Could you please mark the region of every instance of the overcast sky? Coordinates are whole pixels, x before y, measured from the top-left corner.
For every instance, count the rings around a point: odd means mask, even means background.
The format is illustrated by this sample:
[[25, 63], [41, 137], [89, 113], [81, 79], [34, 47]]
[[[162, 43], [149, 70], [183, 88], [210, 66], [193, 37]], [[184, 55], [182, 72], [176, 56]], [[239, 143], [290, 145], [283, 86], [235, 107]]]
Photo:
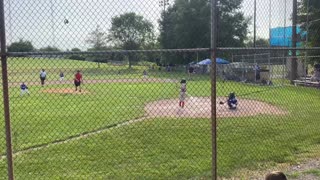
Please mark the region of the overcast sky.
[[[256, 0], [257, 4], [256, 28], [257, 34], [258, 37], [267, 38], [269, 38], [269, 26], [271, 26], [271, 28], [278, 27], [291, 26], [292, 24], [291, 18], [292, 12], [292, 6], [293, 8], [292, 0]], [[249, 31], [253, 32], [253, 24], [254, 4], [254, 0], [244, 0], [243, 3], [242, 7], [242, 11], [246, 13], [244, 14], [249, 17], [252, 17], [252, 24]], [[250, 35], [253, 36], [253, 34]], [[271, 9], [270, 7], [271, 4]], [[271, 12], [271, 17], [270, 15]]]
[[[85, 50], [89, 47], [85, 42], [87, 35], [95, 29], [98, 24], [106, 33], [111, 25], [111, 18], [126, 12], [134, 12], [142, 16], [152, 22], [157, 29], [158, 21], [160, 18], [160, 14], [163, 7], [159, 6], [159, 0], [5, 0], [5, 9], [7, 36], [7, 44], [17, 41], [22, 38], [22, 39], [31, 41], [36, 48], [40, 48], [48, 45], [55, 46], [64, 50], [76, 47]], [[269, 38], [269, 22], [271, 22], [271, 27], [291, 26], [292, 0], [271, 0], [271, 18], [269, 18], [269, 0], [257, 0], [257, 37]], [[254, 4], [254, 0], [244, 0], [241, 11], [243, 11], [247, 17], [253, 17]], [[253, 32], [253, 19], [249, 31]], [[69, 19], [69, 24], [64, 24], [64, 19]], [[173, 0], [168, 0], [172, 3]]]

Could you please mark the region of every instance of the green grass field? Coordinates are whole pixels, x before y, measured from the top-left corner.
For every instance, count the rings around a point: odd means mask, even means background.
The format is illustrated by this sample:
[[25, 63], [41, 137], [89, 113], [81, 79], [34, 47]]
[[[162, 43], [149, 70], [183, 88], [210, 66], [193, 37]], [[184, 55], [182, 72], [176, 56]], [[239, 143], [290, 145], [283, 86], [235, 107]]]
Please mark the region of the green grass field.
[[[37, 86], [30, 87], [31, 96], [19, 97], [19, 88], [10, 86], [10, 101], [12, 128], [13, 148], [16, 153], [23, 151], [14, 156], [15, 176], [18, 179], [123, 179], [130, 177], [137, 179], [206, 179], [211, 177], [211, 130], [210, 119], [192, 118], [151, 118], [147, 120], [111, 129], [98, 134], [50, 146], [54, 142], [66, 140], [84, 133], [104, 129], [134, 119], [143, 117], [145, 103], [163, 99], [178, 98], [177, 84], [169, 82], [151, 82], [149, 83], [122, 83], [84, 84], [83, 88], [91, 93], [82, 95], [68, 94], [55, 94], [43, 93], [42, 90], [50, 89], [73, 88], [72, 84]], [[267, 169], [279, 163], [294, 163], [302, 157], [315, 156], [320, 144], [319, 97], [320, 93], [318, 89], [288, 86], [278, 87], [257, 86], [233, 82], [217, 82], [217, 90], [218, 96], [226, 96], [230, 91], [234, 91], [242, 98], [254, 99], [266, 102], [287, 110], [288, 114], [283, 116], [263, 115], [251, 117], [231, 118], [218, 118], [218, 174], [222, 177], [230, 177], [243, 169], [257, 170], [262, 169]], [[83, 69], [84, 79], [115, 79], [142, 78], [142, 72], [145, 67], [135, 67], [132, 71], [123, 66], [116, 67], [104, 63], [98, 68], [96, 63], [61, 60], [43, 59], [18, 58], [9, 60], [9, 82], [37, 82], [40, 69], [45, 68], [48, 72], [49, 80], [62, 69], [68, 70], [71, 76], [75, 69]], [[208, 76], [195, 76], [193, 81], [188, 81], [188, 93], [193, 96], [210, 96], [210, 81]], [[150, 76], [156, 78], [179, 79], [187, 75], [176, 72], [168, 73], [155, 71], [150, 72]], [[0, 177], [6, 178], [6, 162], [4, 158], [0, 162]], [[5, 155], [5, 138], [2, 132], [0, 147], [0, 154]], [[41, 147], [46, 145], [50, 145], [39, 150], [22, 151], [35, 147]], [[3, 115], [1, 115], [1, 126], [4, 127]], [[120, 75], [116, 74], [119, 70], [123, 71]]]

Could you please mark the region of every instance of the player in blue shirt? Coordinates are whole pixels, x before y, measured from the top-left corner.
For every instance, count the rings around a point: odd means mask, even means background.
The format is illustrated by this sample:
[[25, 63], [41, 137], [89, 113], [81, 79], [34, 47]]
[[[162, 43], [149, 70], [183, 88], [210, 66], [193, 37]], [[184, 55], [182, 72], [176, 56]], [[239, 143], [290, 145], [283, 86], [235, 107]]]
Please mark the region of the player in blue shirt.
[[229, 108], [230, 109], [236, 110], [235, 109], [237, 108], [238, 102], [235, 96], [235, 93], [233, 92], [229, 94], [229, 97], [227, 101]]
[[20, 86], [21, 91], [20, 96], [24, 95], [26, 92], [29, 96], [31, 94], [29, 93], [27, 85], [23, 82]]

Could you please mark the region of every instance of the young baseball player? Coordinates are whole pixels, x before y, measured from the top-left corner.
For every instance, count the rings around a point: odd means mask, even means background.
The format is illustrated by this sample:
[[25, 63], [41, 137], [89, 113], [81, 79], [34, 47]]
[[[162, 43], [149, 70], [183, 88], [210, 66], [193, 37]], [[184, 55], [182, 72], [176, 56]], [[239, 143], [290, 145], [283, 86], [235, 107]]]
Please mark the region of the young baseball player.
[[186, 90], [187, 92], [186, 85], [186, 80], [184, 79], [182, 79], [180, 83], [180, 90], [179, 103], [179, 107], [184, 108], [185, 102], [184, 103], [186, 96]]
[[238, 102], [235, 96], [235, 93], [233, 92], [231, 93], [230, 93], [228, 98], [227, 103], [229, 107], [229, 109], [235, 110], [237, 107]]
[[27, 85], [23, 82], [20, 86], [21, 91], [20, 96], [24, 95], [26, 92], [29, 96], [31, 94], [29, 93]]
[[59, 76], [60, 77], [60, 81], [63, 81], [64, 79], [64, 74], [61, 70]]
[[143, 77], [146, 78], [147, 78], [147, 71], [145, 69], [143, 72]]
[[79, 88], [79, 92], [81, 92], [81, 82], [83, 81], [82, 78], [82, 73], [81, 75], [80, 70], [77, 70], [77, 73], [75, 74], [74, 83], [75, 87], [75, 91], [77, 91], [78, 90], [78, 86]]
[[265, 178], [265, 180], [287, 180], [287, 178], [285, 174], [283, 172], [279, 171], [274, 171], [272, 172], [267, 174]]
[[45, 83], [46, 75], [47, 75], [44, 69], [42, 69], [40, 73], [41, 86], [42, 85], [43, 87]]

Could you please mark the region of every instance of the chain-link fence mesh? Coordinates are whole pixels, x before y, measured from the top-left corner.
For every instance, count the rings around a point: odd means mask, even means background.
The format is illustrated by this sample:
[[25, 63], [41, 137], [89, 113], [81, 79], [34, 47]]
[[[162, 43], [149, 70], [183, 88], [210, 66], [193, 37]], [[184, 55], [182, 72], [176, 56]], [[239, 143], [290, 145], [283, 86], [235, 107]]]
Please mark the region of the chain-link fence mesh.
[[[14, 177], [20, 179], [215, 179], [215, 168], [219, 179], [264, 179], [265, 174], [274, 170], [284, 171], [290, 178], [319, 179], [319, 125], [318, 121], [320, 68], [317, 48], [319, 41], [319, 3], [314, 0], [298, 1], [296, 12], [294, 8], [294, 0], [225, 0], [217, 1], [217, 12], [213, 4], [215, 0], [108, 1], [96, 0], [89, 1], [27, 0], [4, 0], [4, 8], [6, 32], [6, 52], [2, 57], [2, 62], [7, 61], [8, 84], [3, 83], [3, 88], [9, 90], [11, 135]], [[9, 126], [5, 123], [9, 116], [2, 120], [0, 175], [4, 179], [8, 179], [8, 146], [6, 142]], [[212, 21], [217, 23], [217, 40], [212, 46]], [[213, 49], [216, 57], [216, 72], [212, 73]], [[211, 132], [216, 121], [217, 137]], [[217, 144], [217, 153], [212, 148], [212, 143]], [[215, 11], [217, 16], [213, 19], [210, 11]], [[216, 89], [216, 94], [211, 94], [212, 87]], [[212, 162], [216, 154], [218, 163]], [[211, 98], [215, 98], [216, 104], [212, 104]], [[4, 110], [6, 104], [1, 104]]]

